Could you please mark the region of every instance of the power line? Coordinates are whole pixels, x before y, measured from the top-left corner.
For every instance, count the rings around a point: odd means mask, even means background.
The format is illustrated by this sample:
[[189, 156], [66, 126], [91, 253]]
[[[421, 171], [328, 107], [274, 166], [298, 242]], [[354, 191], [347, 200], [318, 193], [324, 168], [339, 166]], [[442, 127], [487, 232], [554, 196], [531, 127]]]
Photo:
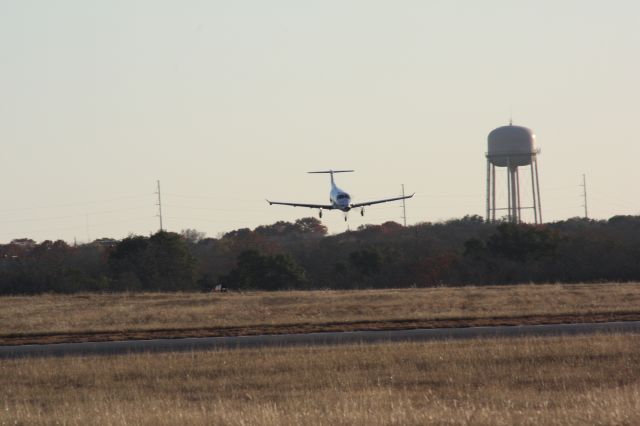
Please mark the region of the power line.
[[[264, 208], [225, 208], [205, 207], [191, 206], [169, 203], [170, 204], [165, 203], [164, 206], [167, 207], [171, 207], [179, 209], [194, 210], [220, 211], [223, 212], [244, 212], [242, 213], [251, 212], [260, 212], [260, 213], [264, 212]], [[264, 207], [261, 204], [260, 207]], [[264, 200], [261, 201], [264, 203]]]
[[118, 197], [106, 199], [96, 200], [91, 201], [60, 204], [45, 205], [26, 207], [20, 207], [16, 208], [4, 209], [0, 210], [0, 213], [11, 212], [15, 212], [29, 210], [60, 208], [79, 206], [84, 206], [92, 204], [96, 204], [105, 203], [127, 199], [132, 199], [136, 198], [139, 199], [146, 196], [149, 196], [149, 194], [140, 194], [137, 195]]
[[164, 192], [165, 198], [168, 196], [170, 197], [198, 199], [205, 199], [218, 201], [223, 200], [238, 202], [246, 202], [250, 203], [261, 202], [259, 203], [265, 202], [263, 198], [250, 199], [234, 197], [224, 196], [201, 195], [193, 194], [185, 194], [171, 193]]
[[36, 217], [16, 219], [1, 219], [0, 223], [5, 224], [20, 223], [39, 222], [57, 220], [77, 218], [86, 216], [103, 215], [121, 212], [125, 211], [138, 210], [145, 208], [150, 208], [147, 204], [146, 206], [129, 207], [125, 208], [108, 210], [96, 211], [90, 211], [83, 214], [75, 214], [56, 216]]
[[[97, 223], [91, 224], [92, 228], [100, 227], [113, 224], [128, 222], [136, 222], [144, 220], [146, 221], [156, 216], [148, 216], [144, 216], [130, 217], [121, 219], [104, 222]], [[73, 230], [78, 231], [87, 225], [74, 225], [72, 226], [51, 228], [47, 228], [31, 229], [24, 232], [31, 233], [55, 232], [62, 231]], [[0, 235], [9, 235], [16, 234], [15, 230], [12, 231], [0, 232]]]

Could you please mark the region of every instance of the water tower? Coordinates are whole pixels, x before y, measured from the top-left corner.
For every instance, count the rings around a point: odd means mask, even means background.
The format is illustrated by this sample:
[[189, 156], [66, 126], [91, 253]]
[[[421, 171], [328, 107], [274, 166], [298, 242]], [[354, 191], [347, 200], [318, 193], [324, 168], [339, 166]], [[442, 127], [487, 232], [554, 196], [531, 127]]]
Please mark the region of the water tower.
[[[537, 154], [541, 151], [535, 148], [535, 136], [531, 130], [525, 127], [510, 125], [497, 128], [490, 132], [488, 136], [487, 169], [487, 178], [486, 221], [496, 221], [496, 210], [506, 210], [508, 221], [514, 223], [522, 223], [522, 209], [533, 209], [534, 223], [542, 223], [540, 196], [537, 162]], [[507, 189], [508, 199], [506, 207], [496, 207], [496, 167], [505, 168], [507, 173]], [[520, 167], [530, 166], [532, 201], [532, 206], [522, 206], [520, 195]]]

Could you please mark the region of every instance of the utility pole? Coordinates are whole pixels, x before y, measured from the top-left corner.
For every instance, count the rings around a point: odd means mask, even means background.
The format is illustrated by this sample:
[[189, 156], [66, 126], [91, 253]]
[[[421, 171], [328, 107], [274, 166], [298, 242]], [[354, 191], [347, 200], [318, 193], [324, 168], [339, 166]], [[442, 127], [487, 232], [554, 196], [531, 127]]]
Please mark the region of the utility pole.
[[[402, 219], [403, 219], [404, 227], [408, 226], [407, 225], [406, 218], [406, 202], [405, 204], [406, 199], [403, 198], [402, 201], [403, 214]], [[402, 196], [405, 197], [404, 183], [403, 185], [402, 183]]]
[[582, 186], [583, 190], [583, 195], [582, 193], [583, 199], [584, 215], [585, 219], [588, 219], [587, 195], [586, 179], [586, 175], [584, 173], [582, 177], [583, 177], [582, 184], [579, 186]]
[[87, 243], [90, 243], [91, 241], [90, 234], [89, 219], [89, 215], [90, 214], [86, 213], [86, 227]]
[[158, 199], [157, 198], [158, 214], [160, 227], [160, 231], [163, 231], [162, 209], [161, 203], [161, 199], [160, 182], [161, 181], [157, 180], [157, 192], [156, 192]]

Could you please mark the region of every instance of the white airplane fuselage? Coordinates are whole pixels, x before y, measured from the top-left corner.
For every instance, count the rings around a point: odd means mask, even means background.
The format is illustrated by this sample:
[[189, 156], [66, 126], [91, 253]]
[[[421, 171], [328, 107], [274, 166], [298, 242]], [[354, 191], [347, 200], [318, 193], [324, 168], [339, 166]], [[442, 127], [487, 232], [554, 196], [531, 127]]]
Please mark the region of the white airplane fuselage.
[[348, 212], [351, 208], [351, 198], [349, 194], [337, 187], [333, 181], [331, 182], [330, 201], [334, 208], [344, 212]]

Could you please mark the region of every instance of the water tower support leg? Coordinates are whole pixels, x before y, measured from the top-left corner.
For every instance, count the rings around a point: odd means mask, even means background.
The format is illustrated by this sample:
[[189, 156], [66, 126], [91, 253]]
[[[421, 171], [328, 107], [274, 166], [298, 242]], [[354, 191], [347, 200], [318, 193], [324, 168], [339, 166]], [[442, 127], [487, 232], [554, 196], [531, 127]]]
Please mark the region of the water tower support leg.
[[511, 187], [510, 202], [511, 200], [511, 222], [518, 223], [518, 217], [517, 194], [517, 184], [516, 180], [517, 168], [512, 168], [510, 167], [509, 171], [509, 175]]
[[518, 168], [515, 168], [515, 175], [517, 194], [517, 199], [516, 197], [517, 205], [517, 218], [516, 222], [521, 224], [521, 206], [520, 191], [519, 172]]
[[540, 192], [539, 181], [538, 173], [537, 156], [534, 157], [535, 167], [535, 173], [536, 189], [536, 193], [538, 201], [538, 214], [541, 225], [543, 222], [541, 208]]
[[486, 180], [487, 178], [486, 185], [487, 183], [486, 192], [486, 213], [485, 220], [486, 222], [490, 222], [490, 217], [491, 205], [490, 207], [491, 194], [490, 189], [491, 191], [491, 166], [488, 156], [487, 159], [487, 175]]
[[538, 215], [537, 198], [536, 193], [535, 176], [534, 165], [534, 161], [532, 158], [531, 165], [531, 175], [532, 195], [533, 201], [534, 223], [538, 225]]
[[518, 193], [517, 170], [517, 166], [511, 166], [511, 160], [508, 156], [507, 161], [507, 170], [509, 197], [509, 209], [508, 207], [509, 215], [509, 222], [514, 223], [519, 223], [519, 217], [518, 212], [519, 208], [518, 199]]
[[491, 188], [492, 194], [491, 200], [492, 206], [492, 222], [496, 222], [496, 181], [495, 164], [491, 166], [492, 176], [492, 190]]
[[513, 204], [512, 193], [511, 170], [510, 166], [508, 164], [507, 171], [507, 189], [508, 201], [507, 205], [508, 209], [507, 208], [508, 214], [508, 222], [512, 222], [513, 221], [512, 210], [512, 202]]

